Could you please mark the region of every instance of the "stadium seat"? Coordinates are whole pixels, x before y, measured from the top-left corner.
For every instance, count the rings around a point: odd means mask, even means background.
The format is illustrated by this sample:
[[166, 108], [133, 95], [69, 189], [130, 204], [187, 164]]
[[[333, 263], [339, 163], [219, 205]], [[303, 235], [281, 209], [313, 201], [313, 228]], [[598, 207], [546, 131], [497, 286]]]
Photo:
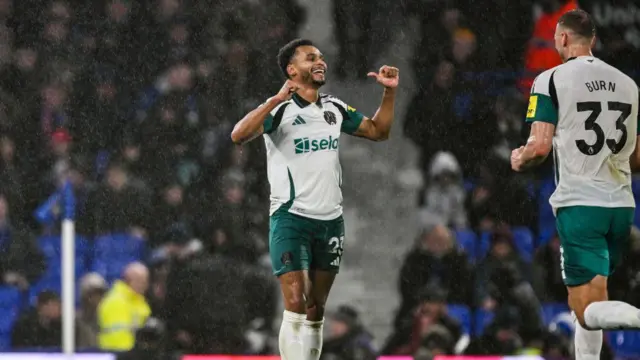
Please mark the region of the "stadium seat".
[[491, 239], [491, 233], [489, 232], [482, 232], [480, 235], [479, 240], [477, 244], [477, 252], [478, 260], [480, 260], [484, 259], [487, 255], [490, 247]]
[[543, 319], [545, 324], [548, 325], [552, 322], [555, 317], [561, 314], [570, 312], [568, 305], [565, 303], [546, 303], [542, 305], [542, 313]]
[[534, 250], [534, 244], [533, 235], [530, 229], [526, 227], [515, 227], [512, 229], [515, 245], [520, 255], [525, 261], [530, 262], [532, 261]]
[[[636, 178], [632, 178], [632, 189], [636, 203], [640, 203], [640, 179]], [[640, 226], [640, 211], [635, 211], [634, 223], [636, 226]]]
[[478, 336], [482, 334], [485, 328], [492, 322], [495, 315], [494, 312], [482, 310], [476, 310], [474, 318], [474, 336]]
[[637, 359], [640, 352], [640, 332], [636, 331], [611, 331], [607, 333], [609, 344], [616, 355], [616, 359]]
[[[28, 305], [35, 305], [36, 300], [39, 293], [46, 290], [54, 291], [60, 295], [62, 291], [62, 283], [61, 279], [62, 273], [62, 241], [60, 235], [50, 235], [46, 236], [42, 236], [38, 238], [38, 245], [46, 259], [47, 267], [44, 275], [31, 286], [28, 293]], [[75, 293], [76, 305], [79, 301], [79, 293], [78, 280], [88, 272], [91, 253], [91, 248], [88, 240], [84, 237], [77, 234], [74, 242], [75, 252], [75, 271], [76, 289]]]
[[552, 237], [556, 230], [555, 227], [555, 217], [549, 203], [549, 199], [555, 189], [555, 180], [552, 178], [548, 178], [543, 181], [540, 187], [538, 194], [539, 221], [538, 226], [538, 245], [543, 245]]
[[476, 234], [472, 230], [464, 229], [456, 230], [454, 232], [458, 244], [461, 249], [465, 251], [468, 257], [471, 262], [475, 262], [477, 255], [477, 238]]
[[0, 312], [3, 316], [0, 316], [0, 352], [9, 349], [12, 328], [19, 314], [22, 300], [20, 292], [18, 289], [11, 287], [0, 287]]
[[[51, 236], [42, 236], [38, 238], [38, 243], [39, 247], [46, 259], [47, 265], [46, 275], [53, 277], [60, 277], [62, 270], [62, 243], [60, 235], [53, 235]], [[80, 277], [86, 273], [88, 268], [88, 264], [90, 260], [90, 246], [88, 240], [82, 236], [76, 236], [74, 244], [75, 246], [75, 259], [76, 277]]]
[[9, 334], [0, 334], [0, 351], [3, 352], [7, 352], [11, 350], [11, 333], [7, 333]]
[[92, 270], [100, 274], [110, 283], [119, 278], [124, 267], [129, 263], [142, 260], [144, 255], [145, 248], [143, 239], [138, 238], [125, 234], [111, 234], [98, 237], [95, 241], [93, 264]]
[[472, 315], [471, 311], [469, 307], [465, 305], [455, 304], [448, 304], [447, 307], [447, 311], [450, 316], [458, 321], [461, 325], [465, 334], [471, 334], [471, 327]]

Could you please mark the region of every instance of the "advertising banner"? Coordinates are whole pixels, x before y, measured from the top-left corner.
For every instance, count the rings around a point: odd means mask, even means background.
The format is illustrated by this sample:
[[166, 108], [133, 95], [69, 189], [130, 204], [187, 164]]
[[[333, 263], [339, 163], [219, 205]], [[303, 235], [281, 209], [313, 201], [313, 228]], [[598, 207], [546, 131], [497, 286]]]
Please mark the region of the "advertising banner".
[[72, 360], [114, 360], [116, 359], [115, 355], [111, 354], [91, 354], [87, 353], [77, 354], [70, 358], [64, 354], [56, 353], [58, 354], [44, 353], [2, 353], [0, 356], [0, 360]]

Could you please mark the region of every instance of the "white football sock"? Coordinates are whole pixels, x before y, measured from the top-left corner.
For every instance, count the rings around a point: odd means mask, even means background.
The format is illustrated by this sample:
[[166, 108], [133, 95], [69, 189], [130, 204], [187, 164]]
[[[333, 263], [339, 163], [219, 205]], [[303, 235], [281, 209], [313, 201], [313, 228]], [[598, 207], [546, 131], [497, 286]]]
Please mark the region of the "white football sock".
[[279, 349], [282, 360], [297, 360], [302, 358], [302, 339], [301, 332], [303, 324], [306, 320], [306, 314], [299, 314], [285, 310], [283, 316], [282, 322], [279, 334]]
[[[303, 326], [301, 333], [302, 333], [303, 354], [301, 360], [319, 360], [321, 353], [323, 342], [323, 326], [324, 320], [318, 321], [313, 321], [305, 320]], [[287, 360], [293, 360], [292, 358]]]
[[597, 330], [591, 331], [583, 328], [574, 316], [575, 331], [574, 344], [575, 360], [600, 360], [600, 354], [603, 342], [603, 330]]
[[621, 329], [640, 329], [640, 309], [626, 303], [618, 301], [601, 301], [592, 303], [588, 305], [584, 313], [584, 321], [588, 328], [593, 329], [602, 329], [606, 330]]

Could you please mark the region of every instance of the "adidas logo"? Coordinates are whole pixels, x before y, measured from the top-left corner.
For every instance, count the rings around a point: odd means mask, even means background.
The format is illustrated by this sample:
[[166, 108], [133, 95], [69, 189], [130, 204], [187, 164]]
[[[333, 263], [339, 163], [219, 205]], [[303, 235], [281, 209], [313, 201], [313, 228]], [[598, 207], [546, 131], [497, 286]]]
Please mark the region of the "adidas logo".
[[293, 120], [293, 125], [307, 124], [306, 123], [306, 122], [302, 117], [298, 115], [294, 121]]

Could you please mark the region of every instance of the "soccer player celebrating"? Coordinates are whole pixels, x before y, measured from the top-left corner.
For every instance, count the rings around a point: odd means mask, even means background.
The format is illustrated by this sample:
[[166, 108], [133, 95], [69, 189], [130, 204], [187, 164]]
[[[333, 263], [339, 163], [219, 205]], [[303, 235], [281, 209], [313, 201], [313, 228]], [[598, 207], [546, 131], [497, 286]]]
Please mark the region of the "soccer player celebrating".
[[322, 54], [309, 40], [297, 39], [285, 45], [278, 53], [278, 64], [287, 79], [279, 92], [247, 115], [235, 125], [231, 135], [233, 141], [240, 145], [263, 134], [267, 151], [267, 164], [271, 193], [269, 246], [273, 270], [280, 282], [285, 308], [279, 338], [280, 353], [284, 360], [318, 360], [321, 352], [324, 308], [341, 261], [345, 236], [341, 193], [342, 173], [338, 154], [340, 135], [344, 133], [376, 141], [388, 139], [394, 116], [395, 91], [399, 81], [399, 69], [385, 65], [377, 72], [368, 73], [384, 87], [382, 101], [373, 118], [366, 117], [336, 97], [318, 92], [325, 83], [327, 67]]
[[631, 187], [631, 170], [640, 164], [640, 143], [637, 139], [638, 131], [638, 87], [631, 78], [592, 55], [591, 51], [595, 37], [595, 27], [591, 16], [583, 10], [572, 10], [561, 16], [556, 27], [555, 45], [564, 63], [542, 73], [534, 80], [526, 119], [532, 124], [530, 137], [525, 145], [512, 152], [511, 163], [514, 170], [521, 171], [541, 163], [554, 147], [556, 189], [550, 200], [556, 216], [556, 224], [561, 243], [561, 263], [563, 279], [568, 289], [568, 301], [576, 319], [575, 345], [576, 359], [581, 360], [599, 359], [603, 338], [602, 329], [640, 328], [640, 309], [620, 301], [608, 301], [607, 278], [619, 263], [623, 253], [627, 249], [634, 213], [635, 203]]

